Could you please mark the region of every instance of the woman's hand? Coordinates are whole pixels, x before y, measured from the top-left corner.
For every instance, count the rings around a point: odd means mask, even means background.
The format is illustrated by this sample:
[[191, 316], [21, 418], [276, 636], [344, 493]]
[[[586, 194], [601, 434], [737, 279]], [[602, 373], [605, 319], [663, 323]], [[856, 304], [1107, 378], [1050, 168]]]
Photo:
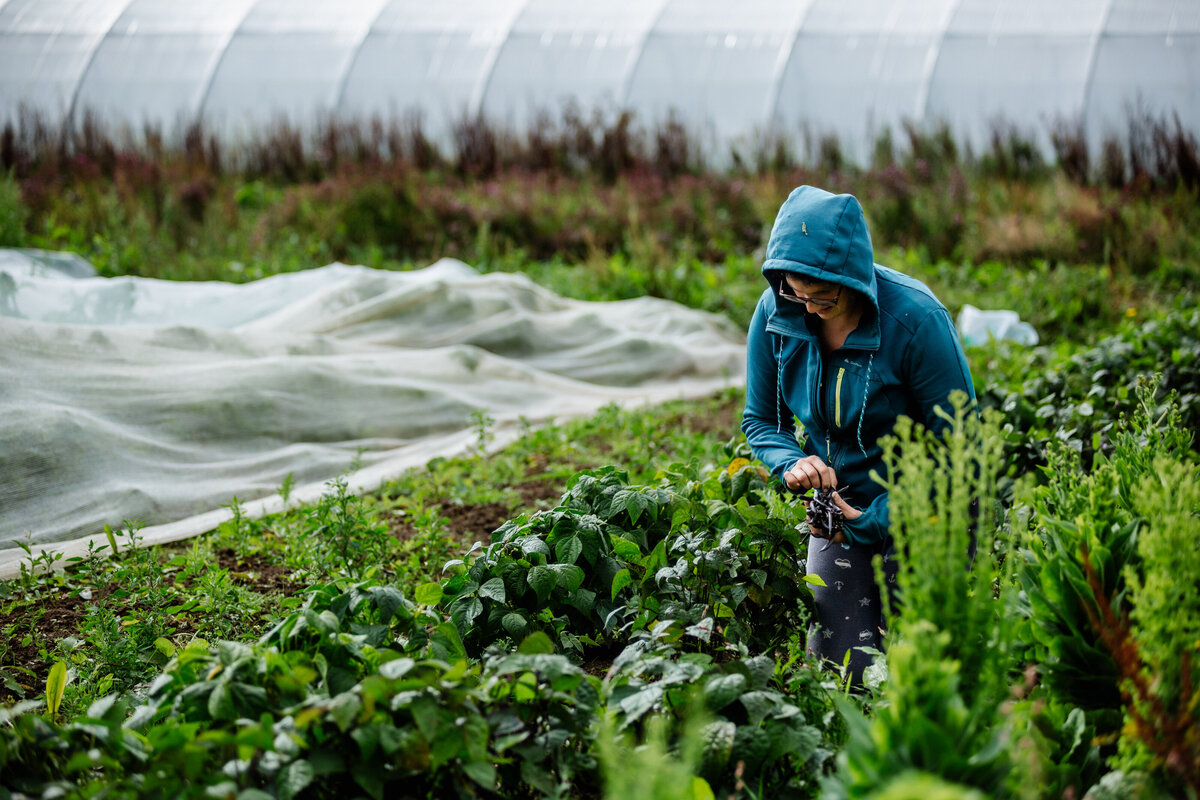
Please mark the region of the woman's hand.
[[818, 456], [812, 455], [799, 460], [788, 470], [782, 476], [785, 486], [792, 491], [800, 492], [810, 489], [816, 490], [833, 489], [837, 488], [837, 479], [835, 471]]

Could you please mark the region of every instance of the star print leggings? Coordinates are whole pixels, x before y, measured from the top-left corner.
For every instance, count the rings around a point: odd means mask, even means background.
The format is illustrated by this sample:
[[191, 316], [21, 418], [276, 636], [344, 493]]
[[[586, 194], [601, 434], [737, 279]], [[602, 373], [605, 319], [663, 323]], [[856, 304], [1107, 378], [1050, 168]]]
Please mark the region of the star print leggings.
[[[872, 561], [875, 555], [882, 554], [884, 575], [889, 588], [894, 588], [898, 566], [892, 540], [890, 536], [878, 545], [845, 547], [836, 543], [823, 550], [826, 542], [810, 538], [806, 567], [807, 574], [821, 576], [826, 587], [812, 585], [818, 613], [808, 632], [808, 652], [832, 663], [831, 667], [840, 668], [848, 651], [850, 652], [849, 669], [853, 685], [861, 685], [863, 669], [870, 664], [873, 656], [858, 648], [872, 648], [883, 652], [883, 636], [886, 629], [886, 614], [875, 579]], [[895, 604], [894, 591], [890, 591], [890, 606]]]

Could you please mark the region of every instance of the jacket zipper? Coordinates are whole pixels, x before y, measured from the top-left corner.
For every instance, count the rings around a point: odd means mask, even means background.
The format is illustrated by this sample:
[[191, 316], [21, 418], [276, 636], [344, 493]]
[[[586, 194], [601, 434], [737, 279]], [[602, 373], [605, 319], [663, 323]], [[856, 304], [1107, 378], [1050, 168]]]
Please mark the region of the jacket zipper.
[[839, 367], [836, 384], [835, 393], [835, 426], [839, 428], [842, 426], [841, 419], [840, 406], [842, 383], [843, 378], [846, 371], [844, 367]]

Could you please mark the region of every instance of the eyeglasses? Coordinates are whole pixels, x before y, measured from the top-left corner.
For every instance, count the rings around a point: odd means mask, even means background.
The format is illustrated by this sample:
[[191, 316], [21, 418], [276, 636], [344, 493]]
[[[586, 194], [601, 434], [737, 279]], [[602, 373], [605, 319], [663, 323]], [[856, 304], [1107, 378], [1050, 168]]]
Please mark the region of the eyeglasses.
[[836, 295], [831, 299], [803, 296], [796, 294], [786, 279], [781, 281], [778, 291], [778, 296], [788, 301], [799, 304], [808, 305], [812, 305], [818, 308], [832, 308], [836, 306], [840, 299], [840, 295], [843, 287], [839, 284]]

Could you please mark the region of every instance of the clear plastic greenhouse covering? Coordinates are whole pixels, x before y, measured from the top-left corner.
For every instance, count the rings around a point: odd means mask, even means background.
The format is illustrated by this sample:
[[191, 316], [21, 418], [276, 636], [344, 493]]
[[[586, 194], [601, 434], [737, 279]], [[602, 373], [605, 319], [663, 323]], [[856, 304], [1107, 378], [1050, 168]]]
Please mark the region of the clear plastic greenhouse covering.
[[1049, 127], [1061, 121], [1082, 123], [1090, 142], [1124, 131], [1131, 108], [1157, 114], [1177, 113], [1185, 130], [1200, 131], [1200, 0], [691, 0], [219, 0], [0, 0], [0, 113], [12, 119], [23, 105], [53, 120], [77, 120], [89, 109], [110, 122], [171, 127], [197, 120], [234, 138], [284, 118], [304, 127], [326, 117], [398, 119], [418, 111], [429, 133], [445, 141], [454, 122], [480, 114], [520, 131], [571, 102], [581, 109], [632, 109], [642, 124], [656, 124], [673, 113], [711, 147], [752, 143], [762, 134], [838, 134], [849, 153], [863, 158], [877, 134], [903, 123], [948, 122], [961, 141], [984, 146], [999, 120], [1048, 144]]
[[289, 473], [297, 485], [293, 499], [315, 499], [328, 481], [360, 462], [348, 478], [352, 489], [367, 490], [432, 458], [478, 446], [481, 424], [503, 444], [524, 425], [590, 413], [609, 403], [636, 403], [702, 395], [744, 381], [744, 336], [727, 319], [654, 298], [596, 304], [559, 297], [518, 274], [480, 274], [460, 261], [444, 260], [422, 270], [395, 272], [337, 264], [243, 284], [183, 283], [128, 277], [102, 278], [75, 256], [0, 249], [0, 548], [0, 576], [11, 575], [25, 555], [16, 544], [48, 545], [67, 556], [84, 550], [82, 538], [136, 519], [147, 524], [146, 543], [168, 541], [210, 530], [231, 513], [223, 507], [237, 495], [252, 515], [283, 507], [277, 493]]

